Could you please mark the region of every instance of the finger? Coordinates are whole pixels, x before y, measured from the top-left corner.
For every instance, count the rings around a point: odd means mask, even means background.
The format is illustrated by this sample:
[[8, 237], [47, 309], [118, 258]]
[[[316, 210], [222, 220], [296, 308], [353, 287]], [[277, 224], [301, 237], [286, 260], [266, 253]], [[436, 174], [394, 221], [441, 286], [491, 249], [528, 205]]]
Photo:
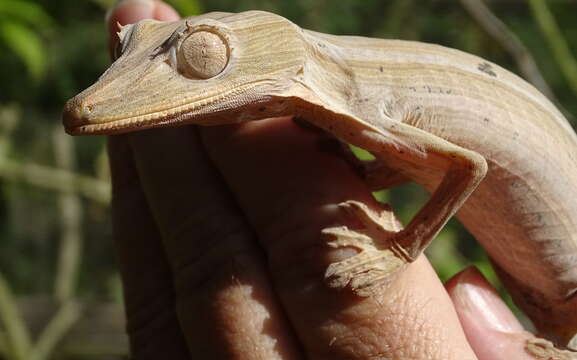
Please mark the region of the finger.
[[282, 310], [279, 306], [270, 285], [260, 248], [256, 244], [253, 233], [240, 212], [218, 174], [206, 158], [193, 127], [181, 127], [147, 131], [131, 134], [130, 141], [146, 195], [162, 234], [163, 245], [173, 271], [177, 313], [191, 352], [198, 358], [207, 359], [299, 359], [298, 347]]
[[[163, 253], [160, 235], [146, 201], [134, 163], [132, 151], [125, 136], [109, 137], [109, 150], [113, 190], [112, 212], [114, 238], [122, 281], [127, 318], [127, 328], [132, 356], [140, 360], [164, 358], [187, 360], [190, 356], [176, 316], [174, 294], [171, 269]], [[110, 13], [108, 27], [116, 32], [115, 25], [117, 21], [125, 24], [154, 16], [156, 11], [154, 7], [146, 6], [146, 2], [127, 1], [122, 3]]]
[[174, 306], [174, 293], [170, 268], [164, 256], [159, 233], [149, 209], [133, 164], [132, 153], [124, 136], [117, 136], [109, 138], [109, 149], [113, 191], [112, 212], [114, 239], [123, 287], [127, 319], [127, 331], [129, 336], [131, 353], [135, 359], [157, 359], [159, 355], [172, 359], [190, 359], [184, 338], [181, 333]]
[[298, 351], [284, 316], [270, 290], [258, 248], [254, 246], [252, 231], [243, 224], [243, 220], [233, 202], [224, 195], [228, 192], [219, 182], [218, 176], [203, 157], [193, 132], [182, 128], [146, 132], [129, 135], [131, 148], [134, 149], [139, 176], [143, 179], [147, 200], [153, 210], [155, 219], [163, 236], [163, 250], [167, 253], [175, 283], [176, 305], [182, 329], [192, 353], [199, 358], [208, 359], [234, 358], [253, 359], [298, 359]]
[[526, 350], [527, 342], [535, 337], [526, 331], [489, 283], [484, 278], [476, 268], [470, 268], [463, 271], [451, 279], [446, 286], [448, 292], [453, 302], [468, 340], [476, 354], [480, 360], [534, 360], [536, 357], [530, 355]]
[[451, 303], [442, 285], [423, 257], [409, 267], [381, 292], [369, 298], [358, 298], [347, 293], [330, 290], [324, 285], [323, 272], [328, 264], [326, 250], [319, 242], [320, 230], [340, 220], [334, 205], [346, 200], [358, 200], [377, 208], [366, 187], [344, 161], [326, 149], [326, 141], [320, 141], [317, 133], [299, 127], [287, 120], [271, 119], [235, 126], [201, 128], [204, 140], [210, 155], [236, 196], [265, 249], [274, 285], [308, 357], [317, 359], [357, 359], [380, 358], [407, 359], [476, 359], [467, 343]]

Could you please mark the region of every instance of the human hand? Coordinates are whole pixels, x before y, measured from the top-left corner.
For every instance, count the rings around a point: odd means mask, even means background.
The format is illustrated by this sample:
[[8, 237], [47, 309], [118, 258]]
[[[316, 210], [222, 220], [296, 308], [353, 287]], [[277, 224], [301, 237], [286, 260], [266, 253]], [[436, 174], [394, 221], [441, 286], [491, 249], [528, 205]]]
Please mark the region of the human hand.
[[[356, 200], [378, 208], [366, 186], [340, 157], [327, 149], [326, 142], [316, 132], [299, 127], [289, 119], [278, 118], [240, 125], [209, 128], [186, 127], [152, 130], [111, 137], [109, 144], [113, 182], [113, 223], [124, 288], [131, 350], [135, 359], [440, 359], [520, 360], [533, 358], [524, 351], [525, 341], [532, 336], [525, 331], [477, 271], [466, 270], [444, 287], [425, 258], [421, 257], [370, 298], [363, 298], [329, 289], [324, 285], [323, 272], [331, 259], [348, 255], [319, 246], [319, 230], [339, 222], [341, 216], [335, 205], [345, 200]], [[116, 41], [116, 21], [125, 24], [145, 18], [176, 21], [178, 14], [161, 1], [133, 0], [120, 3], [108, 19], [112, 43]]]

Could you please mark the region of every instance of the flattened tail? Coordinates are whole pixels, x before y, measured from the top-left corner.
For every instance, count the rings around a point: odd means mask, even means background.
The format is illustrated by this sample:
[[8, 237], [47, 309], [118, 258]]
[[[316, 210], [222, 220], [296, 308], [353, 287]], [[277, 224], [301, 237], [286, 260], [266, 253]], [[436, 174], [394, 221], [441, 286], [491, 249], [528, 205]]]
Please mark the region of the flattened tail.
[[492, 265], [512, 297], [514, 302], [531, 320], [538, 331], [538, 335], [547, 339], [560, 346], [574, 346], [577, 342], [577, 289], [570, 297], [559, 299], [551, 299], [536, 289], [520, 283], [492, 261]]

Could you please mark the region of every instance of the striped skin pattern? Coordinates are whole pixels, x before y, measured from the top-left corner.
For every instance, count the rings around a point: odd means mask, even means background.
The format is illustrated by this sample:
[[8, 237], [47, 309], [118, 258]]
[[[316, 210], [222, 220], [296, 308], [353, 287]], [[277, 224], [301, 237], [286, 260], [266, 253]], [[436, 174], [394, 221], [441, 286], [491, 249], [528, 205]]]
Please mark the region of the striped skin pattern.
[[[123, 27], [120, 33], [122, 54], [95, 84], [69, 101], [64, 110], [64, 125], [70, 134], [114, 134], [154, 127], [191, 124], [212, 125], [241, 122], [295, 114], [349, 143], [370, 151], [383, 165], [379, 168], [419, 183], [432, 193], [431, 198], [408, 225], [389, 241], [397, 256], [406, 262], [413, 261], [455, 213], [488, 252], [515, 301], [531, 318], [543, 334], [566, 343], [577, 333], [577, 222], [571, 214], [577, 214], [577, 200], [572, 196], [577, 179], [577, 137], [560, 112], [532, 86], [508, 71], [479, 57], [436, 45], [404, 41], [328, 35], [302, 29], [282, 17], [264, 12], [253, 11], [238, 14], [211, 13], [174, 22], [145, 21]], [[216, 34], [226, 46], [227, 63], [222, 72], [209, 78], [192, 78], [182, 74], [179, 53], [189, 35], [200, 31]], [[374, 277], [351, 280], [351, 276], [336, 279], [336, 287], [366, 288], [389, 274], [377, 271]], [[354, 244], [360, 235], [345, 228], [341, 233], [329, 229], [328, 234], [341, 239], [332, 244]], [[358, 216], [379, 221], [366, 207], [352, 204]], [[332, 275], [347, 272], [338, 262], [331, 270]], [[346, 264], [361, 264], [362, 251]], [[368, 172], [367, 179], [379, 179], [379, 174]], [[370, 185], [377, 189], [385, 185], [373, 180]]]

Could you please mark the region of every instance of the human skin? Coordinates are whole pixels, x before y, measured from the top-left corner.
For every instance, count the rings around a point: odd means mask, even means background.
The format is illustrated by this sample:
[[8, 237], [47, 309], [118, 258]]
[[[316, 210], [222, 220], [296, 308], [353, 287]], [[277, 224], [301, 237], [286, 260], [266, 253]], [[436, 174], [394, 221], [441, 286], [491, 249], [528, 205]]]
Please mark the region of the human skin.
[[[352, 255], [344, 251], [335, 251], [319, 245], [319, 232], [325, 227], [346, 221], [335, 205], [345, 200], [359, 200], [374, 208], [379, 207], [363, 182], [338, 152], [332, 141], [316, 131], [301, 127], [287, 117], [231, 126], [166, 128], [109, 137], [113, 189], [113, 226], [124, 290], [131, 350], [135, 359], [427, 359], [532, 360], [524, 350], [525, 341], [530, 337], [477, 271], [469, 269], [453, 278], [445, 288], [423, 256], [391, 279], [388, 284], [371, 297], [362, 298], [329, 289], [323, 284], [323, 270], [330, 261]], [[107, 19], [112, 49], [116, 41], [116, 22], [123, 24], [136, 22], [141, 19], [176, 20], [179, 14], [161, 1], [129, 0], [119, 3]]]

